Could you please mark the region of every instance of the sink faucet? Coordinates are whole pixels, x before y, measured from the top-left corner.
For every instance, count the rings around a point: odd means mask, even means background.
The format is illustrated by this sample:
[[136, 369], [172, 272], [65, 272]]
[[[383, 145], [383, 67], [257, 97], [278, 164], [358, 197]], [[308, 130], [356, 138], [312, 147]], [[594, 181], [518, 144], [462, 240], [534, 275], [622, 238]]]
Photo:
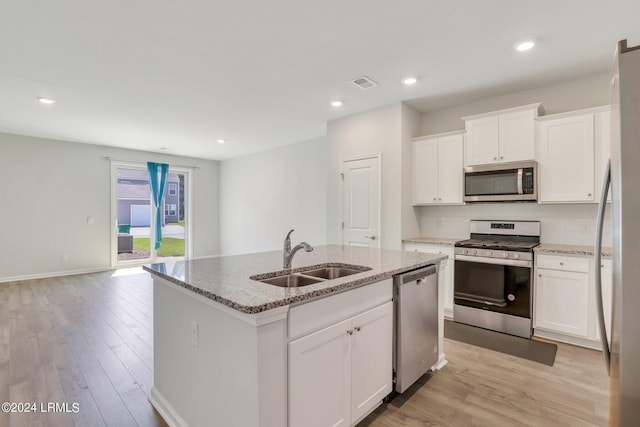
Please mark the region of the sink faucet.
[[288, 232], [284, 241], [283, 266], [284, 269], [290, 269], [292, 260], [293, 257], [298, 250], [303, 249], [307, 252], [313, 251], [313, 247], [306, 242], [302, 242], [291, 249], [291, 245], [290, 236], [293, 231], [293, 229]]

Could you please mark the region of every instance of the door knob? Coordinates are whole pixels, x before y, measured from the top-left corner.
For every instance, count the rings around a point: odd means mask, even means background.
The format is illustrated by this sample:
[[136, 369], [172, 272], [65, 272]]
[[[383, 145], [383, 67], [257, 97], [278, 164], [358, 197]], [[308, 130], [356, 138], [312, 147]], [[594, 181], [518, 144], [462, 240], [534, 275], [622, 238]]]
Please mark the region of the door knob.
[[370, 235], [372, 236], [366, 236], [364, 237], [368, 239], [375, 240], [376, 238], [376, 236], [374, 235]]

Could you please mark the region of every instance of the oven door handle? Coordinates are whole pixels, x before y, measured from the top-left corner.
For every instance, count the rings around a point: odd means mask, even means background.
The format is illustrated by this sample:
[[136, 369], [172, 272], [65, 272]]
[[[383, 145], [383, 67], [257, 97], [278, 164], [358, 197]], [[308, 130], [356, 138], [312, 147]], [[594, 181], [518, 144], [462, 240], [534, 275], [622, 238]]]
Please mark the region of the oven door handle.
[[532, 268], [532, 261], [522, 260], [507, 259], [497, 258], [491, 258], [471, 256], [465, 255], [457, 255], [456, 253], [454, 260], [458, 260], [463, 261], [489, 264], [502, 265], [521, 267], [525, 267]]

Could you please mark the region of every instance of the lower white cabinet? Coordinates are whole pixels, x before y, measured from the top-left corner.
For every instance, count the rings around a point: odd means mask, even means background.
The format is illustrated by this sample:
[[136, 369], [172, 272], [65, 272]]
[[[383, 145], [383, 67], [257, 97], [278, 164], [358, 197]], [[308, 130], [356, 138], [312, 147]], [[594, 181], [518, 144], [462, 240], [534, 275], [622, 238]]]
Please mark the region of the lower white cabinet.
[[[542, 254], [536, 256], [535, 264], [534, 335], [597, 349], [601, 348], [595, 280], [594, 256], [573, 256]], [[603, 259], [600, 266], [602, 277], [602, 294], [606, 329], [610, 340], [612, 290], [611, 259]]]
[[289, 356], [289, 414], [291, 427], [304, 426], [352, 426], [366, 415], [388, 394], [392, 391], [392, 346], [393, 302], [388, 302], [380, 306], [292, 341], [288, 344]]
[[408, 242], [404, 244], [404, 250], [428, 253], [435, 253], [448, 255], [448, 259], [440, 263], [438, 274], [438, 280], [442, 287], [439, 291], [443, 294], [444, 312], [444, 316], [453, 318], [454, 273], [454, 246]]
[[589, 338], [589, 268], [588, 259], [577, 258], [573, 259], [562, 257], [549, 257], [542, 255], [537, 258], [538, 266], [535, 281], [535, 321], [534, 328], [538, 328], [578, 336], [584, 338]]

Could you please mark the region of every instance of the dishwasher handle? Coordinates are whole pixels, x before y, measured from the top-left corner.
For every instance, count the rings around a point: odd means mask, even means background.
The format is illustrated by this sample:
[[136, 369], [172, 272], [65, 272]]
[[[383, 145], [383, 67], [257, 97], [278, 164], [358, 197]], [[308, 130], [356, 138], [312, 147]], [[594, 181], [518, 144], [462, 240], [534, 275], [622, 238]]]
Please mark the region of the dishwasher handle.
[[431, 275], [436, 274], [437, 269], [435, 265], [430, 265], [425, 267], [399, 274], [393, 277], [393, 281], [395, 285], [401, 285], [419, 280]]

